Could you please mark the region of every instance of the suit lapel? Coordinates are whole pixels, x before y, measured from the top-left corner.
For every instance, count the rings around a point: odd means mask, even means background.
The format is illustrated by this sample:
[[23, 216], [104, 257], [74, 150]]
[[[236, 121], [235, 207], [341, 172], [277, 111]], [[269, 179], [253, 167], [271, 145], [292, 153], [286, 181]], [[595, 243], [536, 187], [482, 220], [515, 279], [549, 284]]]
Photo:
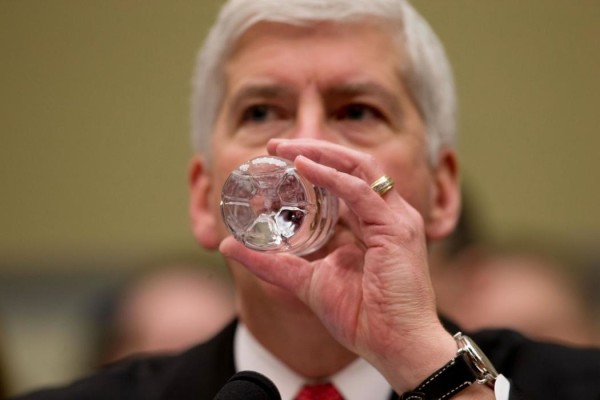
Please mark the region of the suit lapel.
[[159, 397], [160, 399], [195, 400], [212, 400], [216, 394], [235, 372], [233, 349], [234, 337], [237, 321], [234, 321], [212, 339], [189, 350], [182, 354], [177, 364], [173, 369], [170, 383]]

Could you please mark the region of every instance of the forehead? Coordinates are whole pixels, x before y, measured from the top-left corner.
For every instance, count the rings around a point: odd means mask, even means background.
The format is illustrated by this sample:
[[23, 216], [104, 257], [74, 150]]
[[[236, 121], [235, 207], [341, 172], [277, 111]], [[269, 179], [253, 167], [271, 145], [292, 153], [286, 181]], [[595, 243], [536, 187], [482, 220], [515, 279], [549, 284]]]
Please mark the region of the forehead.
[[237, 41], [225, 65], [225, 70], [229, 88], [243, 78], [262, 76], [283, 81], [303, 81], [310, 80], [320, 84], [325, 84], [332, 80], [378, 80], [391, 82], [400, 79], [405, 57], [392, 28], [373, 21], [366, 20], [340, 23], [335, 22], [315, 22], [304, 25], [295, 25], [273, 22], [261, 22], [252, 26], [243, 33]]

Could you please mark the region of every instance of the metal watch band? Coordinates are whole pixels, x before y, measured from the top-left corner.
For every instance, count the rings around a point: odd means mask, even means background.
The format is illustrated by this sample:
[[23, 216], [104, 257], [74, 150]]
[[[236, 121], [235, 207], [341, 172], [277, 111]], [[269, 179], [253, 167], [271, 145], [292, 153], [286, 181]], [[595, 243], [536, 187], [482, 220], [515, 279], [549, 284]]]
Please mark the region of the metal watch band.
[[404, 393], [399, 400], [444, 400], [450, 398], [476, 381], [476, 377], [469, 365], [463, 354], [459, 354], [438, 370], [426, 379], [413, 391]]

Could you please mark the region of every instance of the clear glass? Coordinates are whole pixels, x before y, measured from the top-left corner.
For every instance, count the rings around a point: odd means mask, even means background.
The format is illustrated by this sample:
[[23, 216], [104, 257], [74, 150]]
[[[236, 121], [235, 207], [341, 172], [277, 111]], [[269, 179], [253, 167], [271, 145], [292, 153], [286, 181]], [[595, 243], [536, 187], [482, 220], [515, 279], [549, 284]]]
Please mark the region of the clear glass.
[[325, 189], [315, 186], [299, 174], [290, 161], [272, 156], [261, 156], [245, 162], [230, 174], [223, 187], [221, 197], [221, 213], [226, 226], [236, 239], [251, 249], [268, 252], [289, 252], [299, 255], [304, 255], [314, 252], [325, 244], [333, 232], [338, 218], [338, 199]]

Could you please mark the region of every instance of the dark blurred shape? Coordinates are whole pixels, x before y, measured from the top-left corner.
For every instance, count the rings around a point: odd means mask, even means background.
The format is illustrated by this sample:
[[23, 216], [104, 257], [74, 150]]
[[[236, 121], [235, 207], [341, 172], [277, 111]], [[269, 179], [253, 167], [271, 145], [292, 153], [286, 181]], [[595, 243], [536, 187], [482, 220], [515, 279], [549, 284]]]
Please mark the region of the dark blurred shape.
[[[8, 394], [8, 385], [5, 367], [5, 362], [3, 350], [4, 348], [4, 342], [2, 339], [1, 331], [0, 332], [0, 400], [7, 398]], [[1, 329], [1, 325], [0, 328]]]
[[215, 397], [214, 400], [238, 400], [242, 399], [247, 400], [282, 400], [278, 390], [271, 380], [259, 373], [252, 371], [241, 371], [232, 376]]

